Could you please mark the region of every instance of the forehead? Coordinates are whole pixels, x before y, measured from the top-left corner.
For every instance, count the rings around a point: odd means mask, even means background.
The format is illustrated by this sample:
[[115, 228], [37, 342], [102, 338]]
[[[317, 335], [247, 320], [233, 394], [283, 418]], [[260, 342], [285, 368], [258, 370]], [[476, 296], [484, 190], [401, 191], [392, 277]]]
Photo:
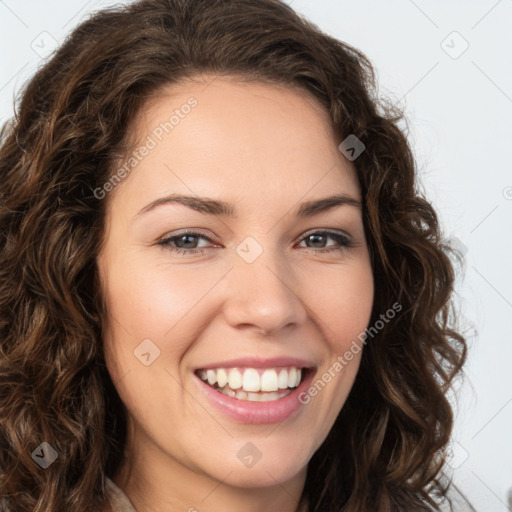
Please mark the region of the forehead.
[[[341, 138], [336, 134], [326, 109], [311, 93], [300, 88], [252, 81], [248, 82], [232, 77], [214, 77], [207, 80], [189, 80], [163, 88], [144, 105], [132, 127], [133, 148], [141, 147], [151, 139], [151, 151], [138, 163], [130, 178], [134, 190], [150, 189], [153, 195], [163, 188], [181, 188], [184, 192], [208, 195], [214, 193], [222, 194], [227, 187], [248, 195], [275, 187], [287, 190], [291, 197], [299, 197], [316, 187], [319, 193], [340, 191], [358, 195], [359, 185], [353, 164], [344, 158], [337, 148]], [[337, 191], [331, 189], [339, 184]]]
[[[131, 131], [137, 137], [143, 135], [163, 121], [169, 121], [174, 112], [180, 118], [173, 120], [173, 136], [183, 129], [178, 130], [178, 125], [186, 124], [193, 127], [202, 122], [204, 127], [212, 122], [225, 131], [232, 127], [240, 136], [249, 131], [254, 136], [256, 131], [263, 137], [279, 131], [283, 128], [290, 129], [290, 123], [295, 125], [292, 133], [286, 133], [289, 139], [306, 136], [314, 142], [318, 142], [317, 134], [329, 138], [337, 139], [326, 107], [309, 91], [302, 87], [257, 81], [253, 80], [249, 81], [235, 76], [219, 77], [190, 78], [158, 89], [146, 102], [134, 121]], [[198, 104], [190, 110], [187, 105], [191, 100]], [[186, 119], [188, 123], [181, 123]]]
[[204, 102], [221, 104], [225, 107], [243, 100], [246, 107], [252, 106], [261, 106], [261, 102], [273, 102], [275, 107], [279, 110], [302, 110], [305, 104], [321, 118], [326, 124], [330, 124], [329, 116], [326, 108], [312, 92], [298, 84], [287, 84], [251, 78], [239, 75], [228, 75], [218, 76], [211, 74], [203, 74], [185, 78], [176, 83], [170, 83], [162, 86], [151, 95], [145, 106], [145, 113], [154, 112], [162, 107], [162, 102], [173, 97], [177, 99], [193, 95]]

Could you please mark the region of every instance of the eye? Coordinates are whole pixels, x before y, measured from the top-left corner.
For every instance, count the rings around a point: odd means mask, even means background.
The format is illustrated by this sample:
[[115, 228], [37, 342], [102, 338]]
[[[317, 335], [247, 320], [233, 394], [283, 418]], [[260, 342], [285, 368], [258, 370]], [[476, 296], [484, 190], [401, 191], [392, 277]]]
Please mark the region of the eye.
[[[322, 231], [317, 231], [312, 233], [307, 234], [303, 239], [305, 241], [312, 241], [314, 245], [313, 246], [313, 250], [315, 247], [320, 250], [313, 252], [322, 252], [322, 253], [334, 251], [341, 251], [354, 245], [351, 239], [346, 235], [340, 232]], [[329, 238], [335, 241], [338, 245], [332, 246], [328, 248], [320, 247], [319, 249], [317, 245], [323, 245]]]
[[173, 252], [180, 254], [195, 254], [203, 252], [204, 248], [198, 249], [193, 246], [198, 244], [192, 239], [202, 239], [212, 242], [209, 238], [199, 233], [189, 231], [164, 239], [157, 243]]
[[[311, 242], [315, 245], [306, 248], [314, 252], [324, 253], [334, 251], [342, 251], [354, 245], [350, 237], [340, 232], [322, 231], [317, 231], [308, 234], [301, 239], [306, 242]], [[197, 244], [200, 239], [212, 242], [211, 239], [197, 232], [187, 231], [180, 234], [168, 237], [158, 242], [158, 245], [162, 246], [174, 253], [179, 254], [196, 254], [205, 252], [209, 248], [205, 247], [198, 248]], [[335, 245], [325, 247], [326, 242], [330, 239], [337, 243]]]

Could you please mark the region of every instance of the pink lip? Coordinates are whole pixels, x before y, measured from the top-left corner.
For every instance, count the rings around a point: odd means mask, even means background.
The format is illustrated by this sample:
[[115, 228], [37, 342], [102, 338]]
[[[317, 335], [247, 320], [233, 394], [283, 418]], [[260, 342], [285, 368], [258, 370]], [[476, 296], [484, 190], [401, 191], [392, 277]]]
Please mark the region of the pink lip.
[[[202, 392], [206, 395], [210, 402], [223, 414], [240, 423], [253, 424], [270, 424], [283, 421], [299, 410], [304, 404], [299, 401], [299, 395], [304, 391], [308, 389], [313, 378], [316, 372], [312, 371], [308, 371], [298, 387], [286, 396], [275, 401], [263, 402], [255, 402], [240, 400], [236, 399], [217, 391], [206, 383], [196, 375], [194, 379]], [[287, 360], [285, 365], [296, 366], [304, 366], [294, 363], [290, 364]], [[249, 360], [240, 360], [239, 362], [247, 363]], [[272, 365], [277, 366], [274, 359]], [[250, 364], [255, 364], [253, 359]], [[221, 365], [213, 367], [222, 367], [222, 363]]]
[[288, 367], [293, 366], [299, 368], [312, 368], [315, 364], [304, 359], [285, 357], [281, 357], [265, 359], [253, 357], [244, 357], [246, 358], [241, 358], [211, 363], [197, 368], [205, 370], [209, 369], [226, 368], [265, 368]]

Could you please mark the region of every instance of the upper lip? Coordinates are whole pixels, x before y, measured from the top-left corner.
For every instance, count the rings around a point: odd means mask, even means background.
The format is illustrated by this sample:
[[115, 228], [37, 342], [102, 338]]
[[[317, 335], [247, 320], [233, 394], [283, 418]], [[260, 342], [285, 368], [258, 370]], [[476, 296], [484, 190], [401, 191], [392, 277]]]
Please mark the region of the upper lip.
[[197, 370], [203, 370], [221, 368], [246, 367], [251, 368], [263, 368], [286, 367], [311, 368], [315, 366], [312, 362], [305, 359], [282, 356], [284, 357], [266, 358], [267, 359], [256, 357], [246, 357], [209, 363], [203, 366], [197, 367]]

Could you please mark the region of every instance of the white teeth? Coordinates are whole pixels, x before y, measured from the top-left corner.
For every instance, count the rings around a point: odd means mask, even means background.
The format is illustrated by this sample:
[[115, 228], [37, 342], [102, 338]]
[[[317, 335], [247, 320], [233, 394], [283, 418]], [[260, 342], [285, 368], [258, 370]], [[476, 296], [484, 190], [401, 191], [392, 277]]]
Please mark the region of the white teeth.
[[254, 369], [249, 368], [244, 371], [243, 377], [243, 389], [246, 391], [258, 392], [261, 389], [260, 384], [260, 378], [258, 372]]
[[242, 374], [235, 368], [233, 368], [229, 373], [228, 383], [230, 388], [234, 390], [236, 390], [242, 387]]
[[207, 375], [208, 383], [211, 385], [215, 384], [215, 383], [217, 379], [217, 373], [213, 370], [209, 369], [208, 371], [207, 369]]
[[257, 402], [275, 401], [286, 396], [292, 392], [292, 390], [288, 389], [284, 391], [264, 393], [248, 392], [241, 390], [234, 391], [227, 386], [219, 390], [222, 393], [239, 400], [243, 400]]
[[258, 393], [248, 392], [247, 395], [247, 400], [250, 401], [260, 401], [260, 396], [263, 396]]
[[225, 395], [226, 394], [231, 397], [234, 398], [236, 397], [236, 391], [235, 391], [228, 386], [225, 386], [222, 391]]
[[291, 368], [288, 373], [288, 387], [293, 387], [295, 386], [296, 378], [296, 370], [295, 368]]
[[291, 390], [287, 390], [289, 391], [283, 393], [282, 391], [281, 393], [273, 392], [264, 394], [256, 393], [247, 393], [247, 400], [250, 401], [260, 401], [258, 402], [272, 401], [276, 400], [285, 396], [291, 392]]
[[[233, 368], [229, 369], [221, 368], [217, 369], [199, 370], [198, 374], [200, 378], [211, 386], [221, 390], [228, 389], [234, 393], [236, 392], [236, 397], [242, 396], [246, 399], [253, 401], [262, 401], [263, 394], [268, 395], [273, 400], [272, 395], [278, 392], [282, 395], [281, 390], [286, 390], [297, 387], [300, 383], [302, 374], [301, 368], [289, 367], [288, 369], [282, 368], [283, 369], [268, 368], [262, 372], [254, 368], [247, 368], [243, 369]], [[231, 396], [230, 392], [225, 392]], [[264, 392], [257, 395], [255, 395], [260, 392]]]
[[238, 390], [236, 393], [235, 398], [237, 398], [239, 400], [247, 400], [247, 396], [248, 394], [247, 392], [242, 390]]
[[217, 370], [217, 378], [218, 386], [221, 388], [225, 386], [228, 381], [228, 377], [227, 373], [224, 369], [220, 368], [222, 369]]
[[263, 373], [261, 377], [261, 391], [268, 392], [278, 391], [278, 377], [276, 371], [271, 369], [266, 369]]
[[284, 389], [288, 388], [288, 373], [286, 369], [282, 369], [279, 374], [278, 381], [278, 385], [279, 389]]

